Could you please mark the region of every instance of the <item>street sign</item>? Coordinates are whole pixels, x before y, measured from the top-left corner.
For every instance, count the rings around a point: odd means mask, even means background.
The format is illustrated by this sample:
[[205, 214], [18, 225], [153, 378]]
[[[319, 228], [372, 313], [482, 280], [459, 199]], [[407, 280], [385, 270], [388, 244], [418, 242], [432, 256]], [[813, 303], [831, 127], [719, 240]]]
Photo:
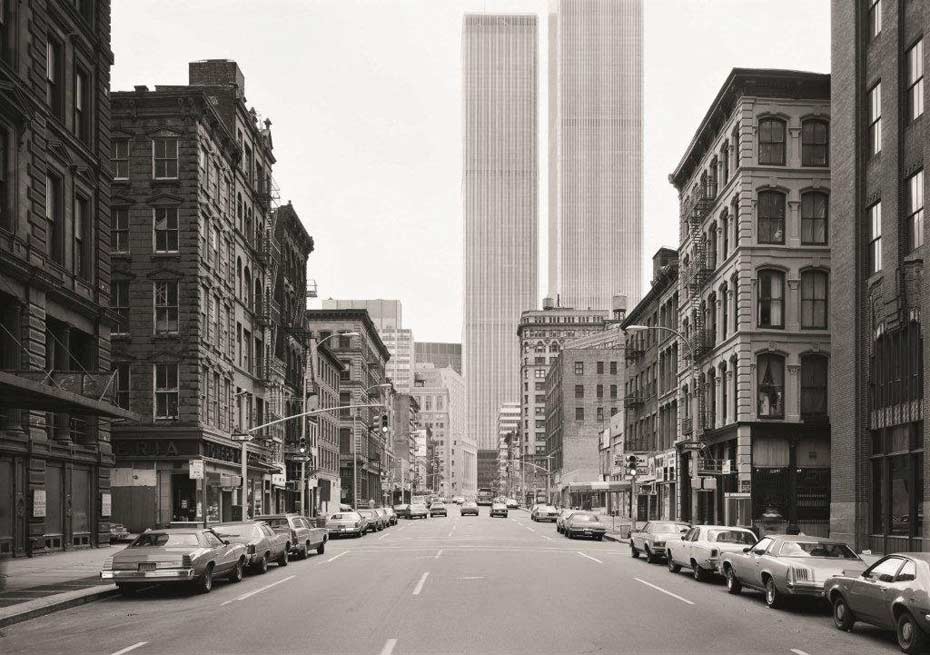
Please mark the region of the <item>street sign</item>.
[[731, 460], [723, 460], [721, 472], [724, 474], [730, 474], [731, 472]]
[[105, 517], [111, 516], [112, 502], [110, 493], [101, 493], [101, 515]]
[[198, 479], [204, 479], [204, 460], [200, 459], [191, 459], [189, 462], [189, 479], [195, 480]]
[[271, 477], [272, 477], [272, 486], [285, 486], [286, 478], [285, 474], [281, 473], [273, 473]]

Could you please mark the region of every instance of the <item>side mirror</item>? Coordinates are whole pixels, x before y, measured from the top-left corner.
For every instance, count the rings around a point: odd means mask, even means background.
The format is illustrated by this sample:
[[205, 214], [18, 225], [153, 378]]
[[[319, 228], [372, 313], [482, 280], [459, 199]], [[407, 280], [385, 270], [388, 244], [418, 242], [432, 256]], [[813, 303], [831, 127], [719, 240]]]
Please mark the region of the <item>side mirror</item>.
[[751, 551], [751, 547], [746, 547], [742, 549], [743, 554], [744, 553], [748, 553]]
[[227, 539], [224, 539], [223, 541], [224, 545], [230, 545], [231, 542]]

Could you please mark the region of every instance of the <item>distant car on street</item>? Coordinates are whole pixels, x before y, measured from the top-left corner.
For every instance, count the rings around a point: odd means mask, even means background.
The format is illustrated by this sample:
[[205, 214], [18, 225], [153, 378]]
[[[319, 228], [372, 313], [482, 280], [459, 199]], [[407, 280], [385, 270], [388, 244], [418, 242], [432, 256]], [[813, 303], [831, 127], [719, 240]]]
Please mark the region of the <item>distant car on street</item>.
[[115, 543], [127, 541], [131, 539], [131, 535], [124, 525], [119, 523], [110, 523], [110, 542]]
[[556, 522], [559, 514], [558, 510], [553, 505], [542, 505], [536, 504], [531, 511], [531, 520], [538, 522], [549, 521]]
[[832, 606], [834, 625], [841, 630], [850, 632], [857, 621], [868, 623], [880, 628], [895, 631], [899, 647], [904, 653], [923, 653], [930, 643], [930, 621], [927, 610], [930, 606], [930, 554], [921, 552], [903, 552], [889, 555], [879, 560], [858, 576], [853, 572], [846, 572], [828, 578], [824, 586], [825, 596]]
[[258, 521], [244, 521], [218, 524], [214, 529], [220, 537], [234, 543], [239, 543], [246, 546], [247, 565], [258, 573], [265, 573], [270, 562], [275, 562], [280, 566], [287, 566], [291, 544], [289, 532], [285, 534], [276, 533], [265, 523]]
[[823, 597], [826, 580], [837, 575], [857, 575], [866, 569], [866, 564], [847, 544], [830, 539], [798, 535], [770, 535], [759, 539], [754, 545], [735, 552], [726, 552], [721, 561], [721, 572], [726, 576], [728, 593], [738, 594], [744, 586], [764, 592], [766, 604], [773, 609], [783, 606], [790, 597]]
[[490, 515], [492, 517], [498, 516], [500, 517], [507, 518], [508, 514], [508, 509], [505, 503], [498, 501], [496, 501], [491, 504]]
[[398, 517], [393, 507], [385, 507], [381, 509], [386, 515], [389, 525], [393, 526], [397, 524]]
[[410, 504], [409, 513], [409, 518], [412, 519], [420, 518], [427, 519], [429, 515], [428, 509], [425, 504], [415, 504]]
[[409, 518], [409, 504], [402, 503], [394, 505], [393, 509], [398, 519], [405, 518]]
[[199, 593], [210, 593], [215, 577], [226, 576], [230, 582], [241, 582], [246, 559], [246, 546], [221, 539], [213, 529], [175, 529], [146, 530], [125, 548], [106, 560], [101, 573], [101, 579], [112, 581], [123, 594], [130, 595], [136, 593], [141, 587], [155, 583], [192, 584]]
[[432, 503], [429, 509], [429, 513], [430, 517], [436, 516], [440, 516], [447, 517], [447, 509], [445, 505], [441, 502], [437, 501], [437, 502]]
[[358, 512], [366, 521], [366, 530], [369, 532], [374, 532], [383, 530], [385, 526], [382, 516], [375, 509], [359, 509]]
[[721, 556], [725, 553], [739, 551], [756, 543], [757, 537], [750, 529], [717, 525], [703, 525], [691, 528], [679, 541], [671, 540], [666, 543], [666, 554], [667, 564], [670, 571], [676, 574], [682, 567], [691, 568], [695, 580], [702, 581], [718, 573]]
[[265, 515], [255, 516], [256, 520], [265, 522], [276, 533], [288, 535], [291, 549], [291, 555], [295, 556], [300, 559], [308, 558], [310, 552], [315, 550], [317, 554], [323, 554], [328, 536], [326, 529], [312, 526], [307, 518], [297, 514], [290, 513], [286, 514]]
[[378, 507], [373, 510], [380, 516], [384, 528], [390, 527], [392, 524], [390, 519], [390, 515], [385, 507]]
[[519, 503], [515, 500], [517, 499], [510, 498], [505, 499], [505, 503], [508, 509], [518, 509], [519, 507]]
[[327, 520], [326, 527], [329, 537], [336, 537], [349, 536], [360, 537], [365, 534], [368, 528], [366, 519], [360, 514], [354, 511], [342, 511], [331, 515]]
[[452, 498], [452, 502], [457, 505], [462, 505], [465, 501], [465, 500], [464, 496], [458, 495], [460, 496], [455, 496]]
[[599, 517], [596, 513], [585, 511], [576, 511], [567, 520], [563, 529], [564, 534], [570, 539], [575, 538], [588, 537], [599, 541], [602, 540], [607, 529], [606, 525], [601, 522]]
[[556, 524], [557, 532], [563, 533], [564, 527], [567, 520], [575, 512], [579, 511], [581, 510], [564, 508], [558, 513], [556, 520]]
[[465, 517], [463, 516], [470, 515], [479, 516], [479, 509], [477, 503], [473, 501], [464, 501], [460, 509], [460, 516]]
[[667, 543], [673, 540], [678, 540], [692, 527], [689, 523], [665, 521], [650, 521], [645, 524], [642, 529], [631, 531], [629, 537], [632, 557], [638, 558], [640, 553], [645, 553], [647, 562], [654, 563], [665, 558]]

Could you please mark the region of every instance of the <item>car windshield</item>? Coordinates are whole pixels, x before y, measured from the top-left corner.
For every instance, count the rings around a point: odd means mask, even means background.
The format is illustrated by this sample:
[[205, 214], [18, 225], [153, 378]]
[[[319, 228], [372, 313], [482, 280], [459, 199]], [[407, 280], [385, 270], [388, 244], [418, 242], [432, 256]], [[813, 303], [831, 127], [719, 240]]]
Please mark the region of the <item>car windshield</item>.
[[357, 521], [361, 518], [359, 514], [352, 512], [345, 512], [331, 515], [331, 520], [347, 520], [349, 521], [353, 520]]
[[463, 505], [463, 507], [477, 507], [477, 504], [474, 502], [468, 501], [470, 502], [465, 502]]
[[281, 527], [290, 527], [288, 520], [285, 518], [270, 518], [266, 519], [261, 519], [266, 523], [272, 528]]
[[654, 533], [676, 533], [688, 528], [690, 527], [686, 524], [670, 523], [659, 522], [650, 524], [650, 531]]
[[845, 543], [787, 541], [782, 544], [779, 555], [785, 557], [801, 557], [820, 558], [843, 559], [860, 559]]
[[576, 522], [599, 522], [599, 516], [592, 514], [583, 514], [579, 513], [572, 516], [572, 520]]
[[543, 506], [539, 507], [538, 511], [545, 511], [551, 513], [551, 512], [555, 512], [557, 510], [552, 506], [550, 506], [546, 505], [548, 506]]
[[231, 524], [229, 525], [222, 525], [215, 528], [224, 536], [231, 537], [250, 538], [257, 532], [255, 524]]
[[155, 547], [198, 546], [199, 542], [197, 533], [164, 533], [153, 532], [146, 533], [137, 538], [129, 547], [132, 548]]
[[372, 510], [359, 510], [359, 512], [358, 513], [362, 516], [367, 518], [371, 518], [376, 513]]
[[710, 531], [708, 540], [712, 542], [733, 544], [746, 545], [751, 545], [755, 544], [757, 540], [754, 534], [739, 530], [718, 530], [716, 531]]
[[419, 510], [425, 510], [427, 506], [420, 504], [415, 504], [411, 506], [412, 509]]

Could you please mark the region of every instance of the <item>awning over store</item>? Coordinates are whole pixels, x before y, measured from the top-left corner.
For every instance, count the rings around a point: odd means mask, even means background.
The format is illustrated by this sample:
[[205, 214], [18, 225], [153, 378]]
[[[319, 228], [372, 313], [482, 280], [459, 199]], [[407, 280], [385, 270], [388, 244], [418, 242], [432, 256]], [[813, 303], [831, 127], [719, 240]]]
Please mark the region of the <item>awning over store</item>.
[[87, 373], [64, 371], [18, 371], [2, 370], [0, 374], [0, 406], [16, 409], [34, 410], [80, 414], [139, 421], [137, 415], [112, 403], [113, 391], [112, 373]]

